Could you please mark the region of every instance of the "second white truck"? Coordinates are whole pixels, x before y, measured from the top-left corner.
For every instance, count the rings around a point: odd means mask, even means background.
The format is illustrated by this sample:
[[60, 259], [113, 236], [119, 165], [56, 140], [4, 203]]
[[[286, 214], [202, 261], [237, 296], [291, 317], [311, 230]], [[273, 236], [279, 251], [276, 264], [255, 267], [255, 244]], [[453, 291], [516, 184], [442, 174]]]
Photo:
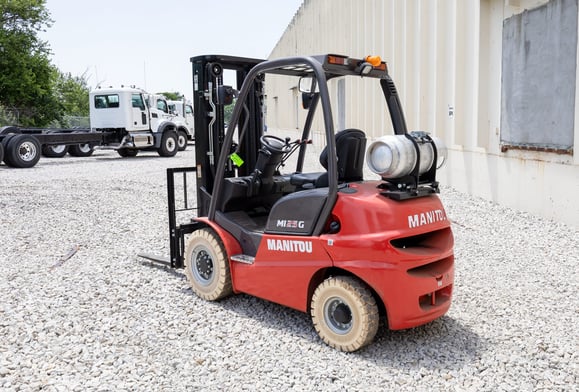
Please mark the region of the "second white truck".
[[183, 99], [182, 101], [168, 100], [169, 110], [176, 116], [174, 119], [178, 127], [179, 141], [179, 148], [184, 150], [189, 141], [194, 141], [194, 124], [193, 107], [190, 102]]

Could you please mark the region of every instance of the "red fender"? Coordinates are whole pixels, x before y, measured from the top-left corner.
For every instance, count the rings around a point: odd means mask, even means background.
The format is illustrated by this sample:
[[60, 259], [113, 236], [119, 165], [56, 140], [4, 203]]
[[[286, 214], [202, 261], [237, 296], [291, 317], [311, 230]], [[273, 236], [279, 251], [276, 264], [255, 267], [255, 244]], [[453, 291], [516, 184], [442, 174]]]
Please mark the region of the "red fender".
[[232, 255], [242, 254], [242, 249], [239, 243], [230, 233], [226, 231], [215, 222], [210, 220], [206, 217], [198, 217], [193, 219], [194, 220], [205, 224], [210, 227], [218, 234], [222, 241], [224, 245], [229, 260]]

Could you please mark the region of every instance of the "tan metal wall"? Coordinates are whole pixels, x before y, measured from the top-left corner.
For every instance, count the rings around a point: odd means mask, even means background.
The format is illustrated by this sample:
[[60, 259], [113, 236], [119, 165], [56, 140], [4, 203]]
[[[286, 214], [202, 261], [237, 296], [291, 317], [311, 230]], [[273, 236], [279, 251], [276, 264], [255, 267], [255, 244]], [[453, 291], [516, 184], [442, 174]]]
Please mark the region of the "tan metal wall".
[[[334, 53], [360, 57], [370, 54], [380, 55], [388, 64], [390, 72], [397, 86], [404, 108], [409, 129], [426, 130], [444, 139], [450, 148], [450, 163], [441, 173], [442, 181], [464, 191], [511, 206], [565, 222], [579, 228], [579, 209], [574, 205], [579, 196], [579, 118], [575, 110], [574, 155], [518, 150], [500, 151], [502, 28], [504, 19], [530, 8], [544, 4], [545, 0], [305, 0], [271, 54], [270, 58], [311, 54]], [[364, 90], [356, 81], [346, 80], [344, 114], [334, 110], [335, 125], [357, 123], [371, 138], [392, 133], [391, 124], [379, 91]], [[267, 84], [269, 121], [273, 127], [294, 130], [302, 124], [305, 112], [299, 108], [296, 87], [277, 80]], [[338, 91], [336, 80], [330, 89], [336, 99]], [[316, 128], [321, 129], [322, 123], [316, 122]]]

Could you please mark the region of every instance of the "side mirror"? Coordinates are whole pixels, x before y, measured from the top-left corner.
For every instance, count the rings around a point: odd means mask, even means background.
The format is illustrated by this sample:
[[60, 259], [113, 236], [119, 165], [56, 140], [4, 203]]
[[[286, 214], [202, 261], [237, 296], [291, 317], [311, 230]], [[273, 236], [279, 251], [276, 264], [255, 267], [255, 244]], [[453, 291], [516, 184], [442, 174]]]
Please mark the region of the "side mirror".
[[237, 92], [230, 86], [223, 85], [218, 87], [217, 95], [219, 105], [230, 105], [233, 101], [233, 99]]
[[301, 77], [299, 80], [298, 87], [299, 91], [303, 93], [313, 93], [315, 92], [316, 84], [316, 79], [312, 77]]

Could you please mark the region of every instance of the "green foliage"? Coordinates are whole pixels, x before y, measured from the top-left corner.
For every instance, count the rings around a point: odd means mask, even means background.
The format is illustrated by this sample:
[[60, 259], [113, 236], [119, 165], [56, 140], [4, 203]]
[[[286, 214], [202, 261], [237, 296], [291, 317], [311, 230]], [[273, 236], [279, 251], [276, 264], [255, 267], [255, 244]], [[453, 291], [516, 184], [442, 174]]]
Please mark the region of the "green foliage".
[[182, 100], [183, 96], [184, 95], [179, 92], [161, 92], [157, 93], [157, 94], [165, 96], [168, 100], [173, 100], [178, 101]]
[[66, 128], [76, 126], [88, 127], [89, 105], [89, 90], [86, 72], [80, 76], [74, 76], [70, 73], [64, 73], [59, 71], [57, 79], [53, 87], [53, 91], [58, 101], [58, 105], [62, 110], [61, 115], [49, 124], [52, 127], [59, 127]]
[[53, 91], [53, 87], [58, 77], [58, 70], [49, 62], [49, 45], [38, 38], [37, 33], [50, 26], [52, 21], [46, 8], [44, 0], [0, 0], [0, 105], [17, 113], [17, 117], [22, 125], [41, 126], [61, 117], [63, 110]]
[[89, 116], [89, 90], [86, 72], [80, 76], [74, 76], [70, 73], [65, 73], [59, 72], [55, 87], [56, 94], [63, 107], [66, 114], [72, 116]]
[[224, 121], [227, 125], [231, 120], [231, 117], [237, 100], [238, 99], [234, 98], [231, 104], [224, 107]]

